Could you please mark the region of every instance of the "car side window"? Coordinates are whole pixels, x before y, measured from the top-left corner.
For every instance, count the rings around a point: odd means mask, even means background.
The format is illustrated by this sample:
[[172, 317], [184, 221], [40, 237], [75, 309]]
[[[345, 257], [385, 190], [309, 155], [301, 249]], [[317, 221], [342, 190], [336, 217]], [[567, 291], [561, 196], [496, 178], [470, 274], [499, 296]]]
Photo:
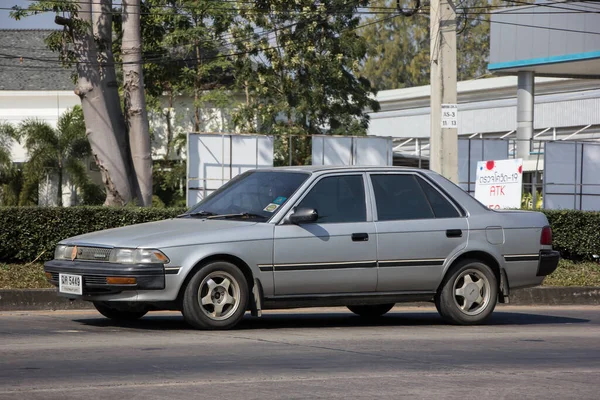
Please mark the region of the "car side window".
[[381, 175], [370, 175], [374, 190], [378, 219], [380, 221], [422, 219], [430, 219], [435, 217], [434, 212], [423, 190], [413, 174], [383, 174]]
[[416, 177], [418, 181], [426, 195], [433, 210], [436, 218], [456, 218], [460, 217], [460, 213], [457, 210], [441, 193], [420, 177]]
[[317, 223], [338, 223], [361, 222], [366, 221], [366, 210], [364, 186], [362, 175], [343, 175], [323, 178], [315, 185], [299, 204], [297, 208], [303, 207], [315, 209], [319, 215]]

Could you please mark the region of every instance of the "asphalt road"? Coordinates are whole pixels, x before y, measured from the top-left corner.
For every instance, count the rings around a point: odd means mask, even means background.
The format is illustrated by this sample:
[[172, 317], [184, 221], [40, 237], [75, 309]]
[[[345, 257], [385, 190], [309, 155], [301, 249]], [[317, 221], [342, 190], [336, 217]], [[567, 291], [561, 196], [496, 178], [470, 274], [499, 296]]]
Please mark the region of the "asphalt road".
[[396, 308], [381, 320], [368, 323], [341, 308], [269, 312], [261, 319], [247, 317], [236, 331], [204, 332], [190, 329], [178, 313], [154, 313], [127, 327], [118, 327], [92, 311], [18, 312], [0, 313], [0, 399], [265, 399], [367, 399], [382, 398], [539, 399], [600, 399], [600, 307], [499, 307], [488, 325], [473, 327], [445, 326], [432, 308]]

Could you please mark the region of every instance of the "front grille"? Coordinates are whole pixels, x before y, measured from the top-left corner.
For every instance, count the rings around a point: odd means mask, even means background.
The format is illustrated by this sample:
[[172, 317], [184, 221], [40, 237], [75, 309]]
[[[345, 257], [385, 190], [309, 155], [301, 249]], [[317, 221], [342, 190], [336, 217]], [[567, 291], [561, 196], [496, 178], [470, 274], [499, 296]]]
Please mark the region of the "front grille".
[[102, 276], [98, 276], [84, 275], [83, 279], [85, 284], [94, 285], [106, 285], [106, 277]]
[[76, 252], [76, 259], [81, 260], [96, 261], [103, 262], [107, 262], [109, 261], [112, 249], [107, 248], [89, 247], [79, 247], [78, 245]]
[[[83, 279], [84, 285], [105, 285], [107, 284], [106, 279], [107, 278], [103, 276], [89, 275], [83, 275]], [[59, 281], [59, 273], [55, 272], [51, 272], [51, 277], [52, 275], [51, 281], [54, 282], [58, 283]]]

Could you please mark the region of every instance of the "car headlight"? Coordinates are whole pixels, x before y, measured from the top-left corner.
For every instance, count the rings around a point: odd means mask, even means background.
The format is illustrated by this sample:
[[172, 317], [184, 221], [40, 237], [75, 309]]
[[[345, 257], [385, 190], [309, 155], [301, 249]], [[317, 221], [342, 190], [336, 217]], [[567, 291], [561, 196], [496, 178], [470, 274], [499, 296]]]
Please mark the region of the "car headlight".
[[[113, 263], [132, 264], [157, 263], [168, 264], [170, 261], [168, 257], [159, 250], [153, 249], [141, 249], [119, 248], [115, 248], [111, 250], [109, 260], [104, 259], [100, 261], [108, 261]], [[55, 248], [54, 259], [59, 260], [71, 260], [75, 258], [73, 253], [75, 246], [73, 245], [59, 245]], [[94, 262], [99, 260], [90, 260]]]
[[59, 245], [55, 248], [54, 258], [58, 260], [62, 260], [71, 259], [71, 254], [73, 246]]
[[131, 264], [158, 263], [166, 264], [170, 262], [169, 258], [165, 254], [158, 250], [154, 249], [138, 249], [116, 248], [111, 251], [110, 262], [116, 263]]

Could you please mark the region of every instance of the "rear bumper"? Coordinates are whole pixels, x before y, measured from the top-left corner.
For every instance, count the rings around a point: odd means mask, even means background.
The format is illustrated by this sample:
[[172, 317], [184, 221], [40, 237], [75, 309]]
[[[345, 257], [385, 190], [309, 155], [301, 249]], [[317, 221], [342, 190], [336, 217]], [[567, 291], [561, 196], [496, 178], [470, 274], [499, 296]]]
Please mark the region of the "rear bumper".
[[556, 270], [558, 266], [560, 255], [558, 251], [548, 250], [541, 250], [539, 256], [538, 267], [536, 277], [545, 276], [549, 275]]
[[[118, 264], [99, 262], [73, 261], [62, 260], [53, 260], [44, 264], [44, 269], [46, 273], [50, 275], [48, 279], [54, 286], [59, 286], [59, 274], [63, 273], [83, 276], [83, 295], [106, 294], [111, 294], [131, 290], [160, 290], [165, 288], [165, 270], [163, 264]], [[135, 284], [107, 284], [106, 277], [129, 277], [137, 279]]]

